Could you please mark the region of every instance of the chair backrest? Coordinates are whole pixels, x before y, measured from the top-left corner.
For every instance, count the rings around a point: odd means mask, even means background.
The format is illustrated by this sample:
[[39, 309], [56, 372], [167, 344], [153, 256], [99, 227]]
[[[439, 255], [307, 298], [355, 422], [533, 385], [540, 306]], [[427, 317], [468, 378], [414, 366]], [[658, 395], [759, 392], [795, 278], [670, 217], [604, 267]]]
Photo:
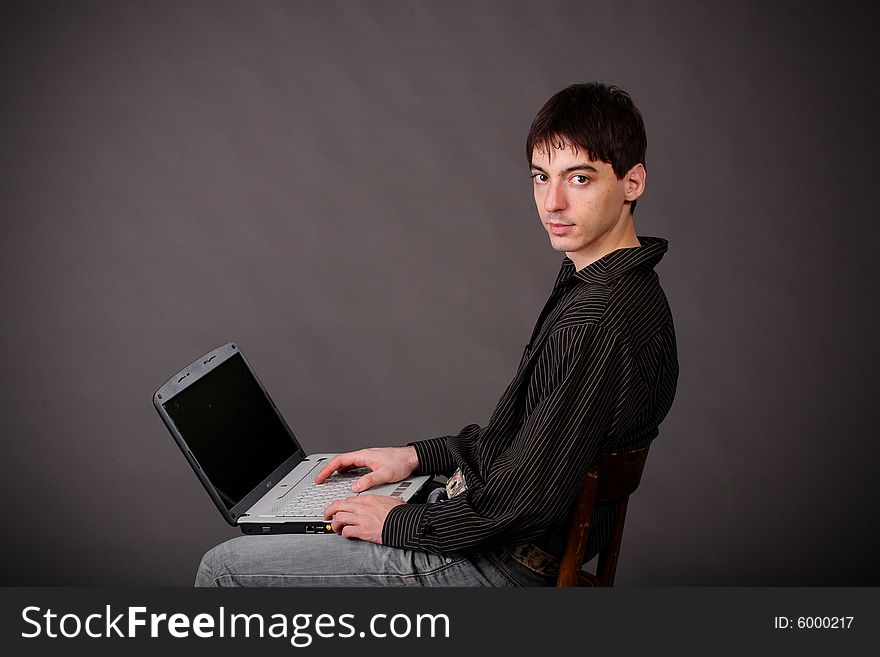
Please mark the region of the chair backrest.
[[[600, 455], [589, 468], [577, 500], [569, 525], [566, 546], [560, 565], [556, 586], [613, 586], [623, 533], [628, 498], [638, 487], [647, 457], [648, 447], [641, 449], [623, 453], [608, 453]], [[616, 503], [617, 514], [611, 537], [599, 553], [596, 575], [592, 575], [581, 570], [584, 561], [591, 520], [596, 503]]]

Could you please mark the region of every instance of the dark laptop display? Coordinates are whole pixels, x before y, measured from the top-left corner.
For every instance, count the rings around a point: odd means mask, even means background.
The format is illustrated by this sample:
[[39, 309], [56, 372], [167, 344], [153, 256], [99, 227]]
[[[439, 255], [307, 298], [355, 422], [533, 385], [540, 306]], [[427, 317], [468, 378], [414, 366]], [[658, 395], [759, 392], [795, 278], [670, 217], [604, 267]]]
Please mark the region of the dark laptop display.
[[279, 465], [301, 450], [277, 412], [248, 369], [240, 353], [236, 353], [164, 403], [163, 407], [186, 440], [187, 448], [212, 483], [229, 511], [275, 471]]

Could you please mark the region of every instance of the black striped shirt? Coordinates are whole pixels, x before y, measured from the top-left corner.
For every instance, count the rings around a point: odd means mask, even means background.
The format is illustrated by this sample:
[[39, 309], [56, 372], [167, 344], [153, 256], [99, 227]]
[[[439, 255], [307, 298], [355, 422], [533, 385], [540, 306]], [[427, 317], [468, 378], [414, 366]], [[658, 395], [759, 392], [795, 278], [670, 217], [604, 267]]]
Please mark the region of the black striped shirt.
[[[578, 271], [569, 257], [564, 259], [552, 293], [539, 318], [516, 373], [486, 426], [467, 425], [459, 434], [414, 442], [421, 473], [450, 474], [460, 467], [467, 484], [467, 491], [441, 503], [393, 506], [384, 523], [382, 541], [386, 545], [444, 553], [495, 548], [532, 542], [553, 555], [561, 555], [566, 521], [589, 464], [600, 452], [629, 450], [646, 446], [658, 433], [658, 426], [672, 405], [678, 374], [675, 337], [671, 313], [654, 267], [668, 249], [665, 239], [639, 236], [641, 246], [617, 250]], [[598, 509], [589, 551], [594, 554], [605, 540], [611, 523], [605, 509]]]

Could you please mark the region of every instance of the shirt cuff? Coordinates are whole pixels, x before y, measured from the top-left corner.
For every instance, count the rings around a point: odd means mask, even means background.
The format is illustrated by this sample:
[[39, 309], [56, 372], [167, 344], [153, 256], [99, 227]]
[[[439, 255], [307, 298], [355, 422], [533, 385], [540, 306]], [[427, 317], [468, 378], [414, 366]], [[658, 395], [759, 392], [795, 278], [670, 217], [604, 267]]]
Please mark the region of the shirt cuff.
[[415, 448], [419, 461], [419, 465], [416, 474], [450, 474], [455, 470], [456, 465], [447, 446], [447, 436], [407, 443]]
[[420, 539], [427, 509], [427, 504], [412, 504], [406, 503], [392, 507], [385, 519], [382, 531], [382, 543], [387, 546], [410, 549], [422, 549]]

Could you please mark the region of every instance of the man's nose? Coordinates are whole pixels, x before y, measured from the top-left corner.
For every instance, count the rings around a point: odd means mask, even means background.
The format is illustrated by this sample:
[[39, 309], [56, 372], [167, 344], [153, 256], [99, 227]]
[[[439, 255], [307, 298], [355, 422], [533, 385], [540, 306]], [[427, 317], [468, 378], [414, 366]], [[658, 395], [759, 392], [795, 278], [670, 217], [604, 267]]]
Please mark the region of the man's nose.
[[556, 181], [549, 184], [547, 194], [544, 200], [544, 207], [545, 211], [550, 212], [564, 210], [566, 206], [564, 191], [560, 182]]

